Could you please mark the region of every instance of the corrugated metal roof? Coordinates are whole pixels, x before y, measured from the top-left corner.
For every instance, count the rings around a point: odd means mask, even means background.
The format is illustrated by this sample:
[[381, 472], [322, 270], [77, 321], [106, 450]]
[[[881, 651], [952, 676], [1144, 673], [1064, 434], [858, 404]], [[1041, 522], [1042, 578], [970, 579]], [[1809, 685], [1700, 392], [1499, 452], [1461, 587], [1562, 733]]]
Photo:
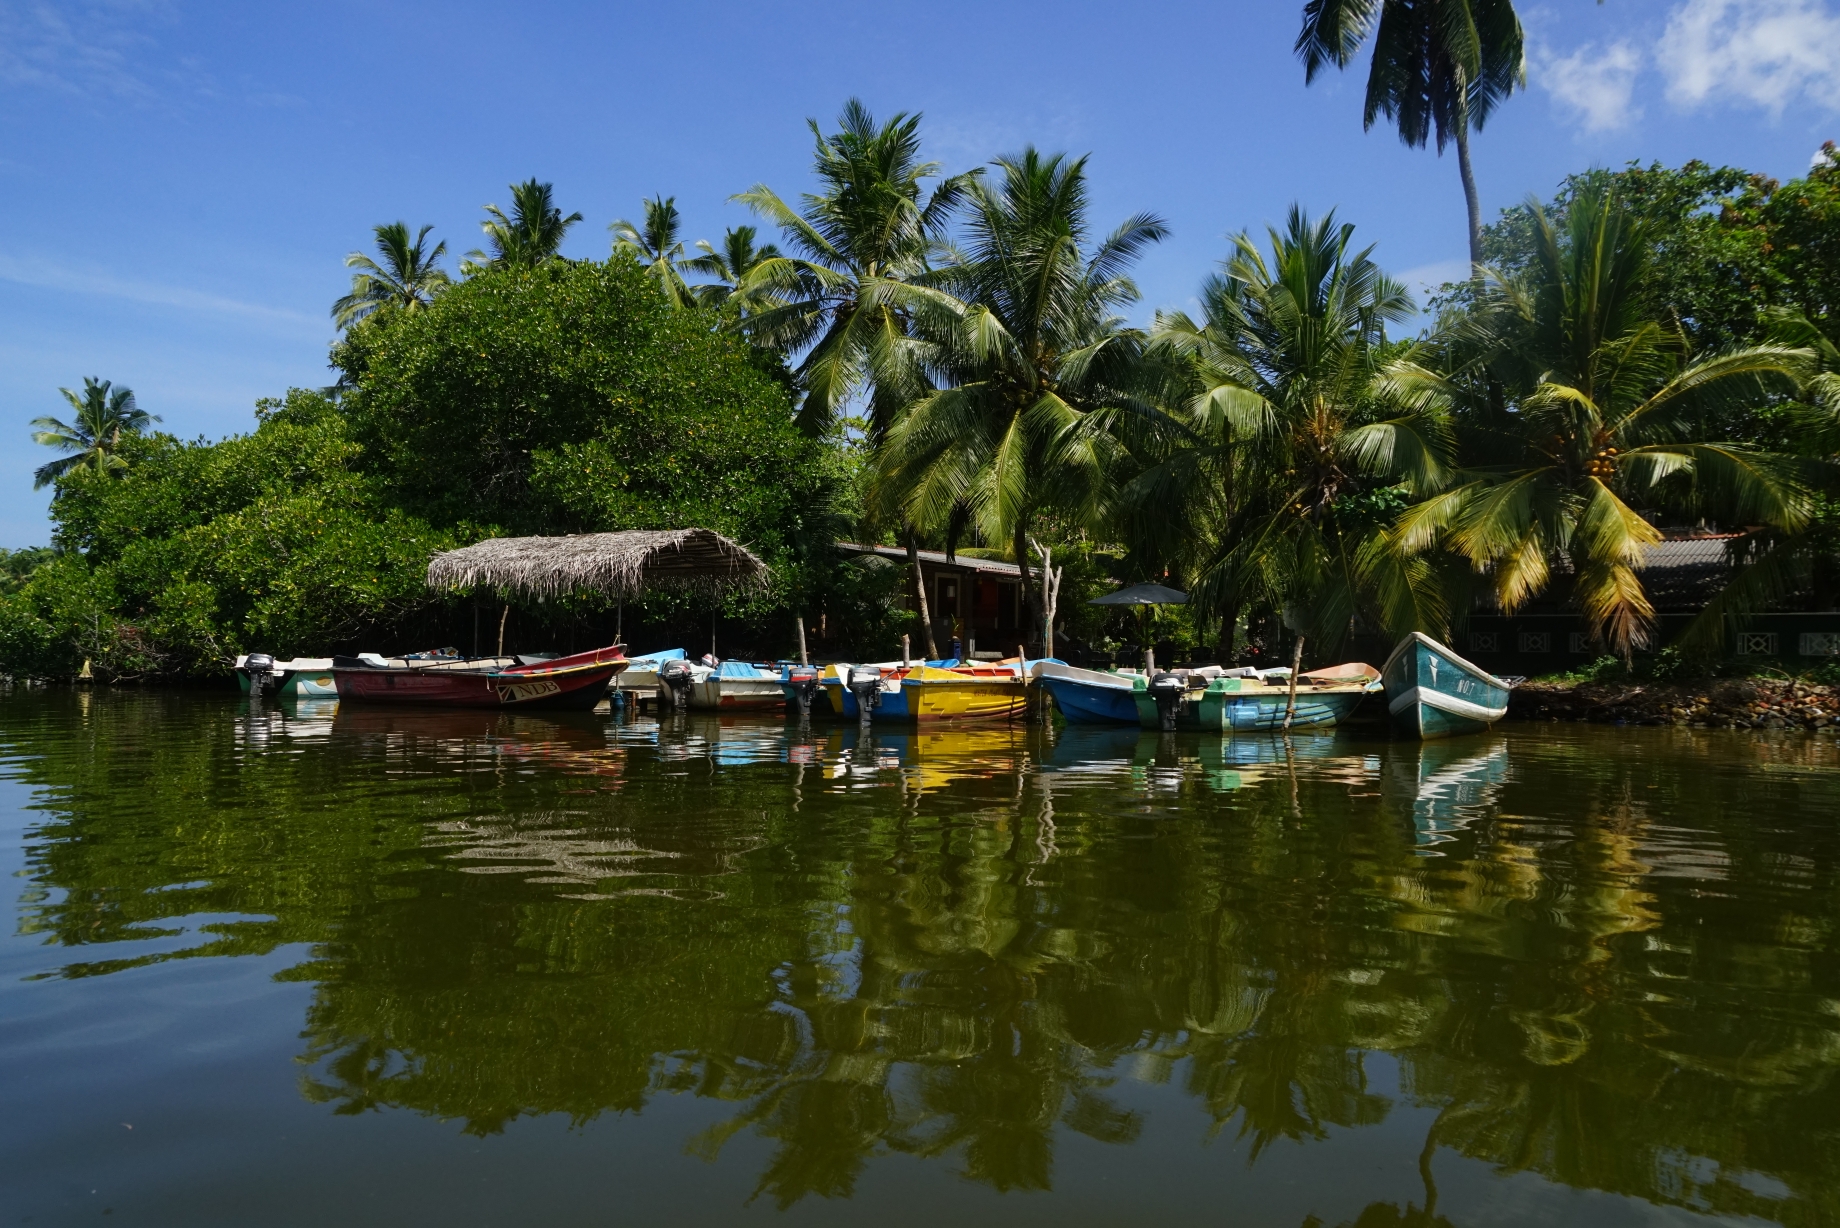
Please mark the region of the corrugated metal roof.
[[[1011, 579], [1020, 579], [1020, 569], [1016, 564], [995, 560], [976, 558], [961, 553], [952, 558], [940, 551], [918, 550], [917, 555], [923, 566], [948, 567]], [[907, 560], [907, 553], [904, 547], [865, 544], [850, 542], [836, 542], [837, 548], [849, 553], [871, 554], [904, 564]]]

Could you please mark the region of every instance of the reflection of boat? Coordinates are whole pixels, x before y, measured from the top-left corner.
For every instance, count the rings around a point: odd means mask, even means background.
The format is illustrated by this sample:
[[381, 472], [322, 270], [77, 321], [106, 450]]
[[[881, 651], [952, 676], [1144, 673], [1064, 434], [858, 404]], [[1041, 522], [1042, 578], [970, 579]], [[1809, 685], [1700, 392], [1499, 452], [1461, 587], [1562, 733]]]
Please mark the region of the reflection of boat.
[[1070, 724], [1118, 724], [1137, 725], [1139, 718], [1133, 694], [1133, 676], [1087, 670], [1052, 661], [1040, 661], [1032, 667], [1032, 676], [1053, 698], [1058, 709]]
[[1412, 782], [1412, 815], [1415, 843], [1422, 848], [1455, 839], [1455, 833], [1489, 814], [1500, 786], [1507, 780], [1510, 763], [1507, 745], [1499, 742], [1484, 752], [1460, 756], [1446, 745], [1420, 747], [1415, 760], [1408, 755], [1402, 766], [1416, 774]]
[[272, 659], [260, 653], [239, 655], [236, 659], [235, 670], [240, 690], [246, 695], [252, 691], [251, 657], [270, 662], [265, 673], [265, 689], [269, 695], [303, 697], [335, 697], [337, 692], [332, 672], [332, 658], [293, 658], [285, 661]]
[[627, 665], [617, 646], [519, 666], [454, 659], [431, 658], [426, 660], [334, 657], [334, 672], [341, 700], [350, 702], [404, 704], [452, 707], [552, 709], [590, 709], [606, 696], [611, 679]]
[[380, 739], [387, 745], [464, 761], [490, 757], [540, 765], [569, 774], [585, 774], [618, 779], [623, 773], [623, 753], [611, 739], [609, 723], [585, 711], [427, 707], [400, 705], [340, 705], [330, 727], [334, 739]]
[[928, 726], [905, 732], [876, 731], [865, 736], [859, 729], [844, 728], [840, 742], [837, 775], [861, 776], [860, 768], [902, 771], [906, 787], [920, 792], [933, 791], [962, 780], [986, 780], [1015, 773], [1028, 761], [1027, 730], [1017, 726], [991, 725], [979, 727]]
[[1127, 768], [1137, 755], [1140, 742], [1146, 741], [1138, 726], [1094, 725], [1076, 725], [1071, 723], [1060, 731], [1042, 764], [1043, 770], [1061, 772], [1096, 772]]
[[[1288, 680], [1268, 682], [1256, 677], [1218, 677], [1211, 680], [1193, 674], [1161, 697], [1148, 679], [1135, 678], [1133, 698], [1141, 728], [1163, 729], [1167, 708], [1173, 706], [1175, 729], [1207, 731], [1268, 731], [1284, 729], [1291, 696]], [[1358, 681], [1300, 682], [1295, 691], [1295, 708], [1289, 723], [1292, 728], [1327, 727], [1345, 719], [1378, 684]]]
[[1397, 728], [1418, 738], [1433, 738], [1481, 731], [1505, 715], [1513, 682], [1487, 673], [1428, 636], [1414, 632], [1403, 638], [1382, 668], [1389, 715]]

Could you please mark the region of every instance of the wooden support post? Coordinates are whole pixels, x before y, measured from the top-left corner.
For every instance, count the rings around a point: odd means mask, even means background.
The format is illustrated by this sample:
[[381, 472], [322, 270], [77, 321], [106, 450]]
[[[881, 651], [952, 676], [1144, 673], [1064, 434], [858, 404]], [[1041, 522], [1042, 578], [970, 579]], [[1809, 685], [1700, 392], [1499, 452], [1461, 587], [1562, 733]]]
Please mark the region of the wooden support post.
[[496, 656], [502, 657], [504, 653], [505, 630], [510, 608], [508, 602], [503, 608], [499, 626]]
[[1305, 636], [1298, 634], [1294, 645], [1293, 658], [1290, 676], [1286, 711], [1283, 728], [1288, 732], [1291, 728], [1294, 715], [1299, 673]]

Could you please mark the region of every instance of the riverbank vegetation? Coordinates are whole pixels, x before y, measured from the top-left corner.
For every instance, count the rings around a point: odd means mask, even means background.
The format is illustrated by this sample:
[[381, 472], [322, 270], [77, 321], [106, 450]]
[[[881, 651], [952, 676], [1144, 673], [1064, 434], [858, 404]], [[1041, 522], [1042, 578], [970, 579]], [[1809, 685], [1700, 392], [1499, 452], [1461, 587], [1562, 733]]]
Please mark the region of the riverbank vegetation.
[[[741, 226], [689, 256], [674, 198], [646, 200], [639, 221], [616, 221], [607, 259], [571, 260], [557, 254], [573, 225], [544, 182], [522, 182], [482, 223], [487, 242], [450, 277], [430, 228], [384, 223], [335, 306], [334, 385], [264, 401], [249, 435], [188, 443], [159, 432], [125, 389], [91, 380], [70, 423], [41, 420], [41, 440], [67, 453], [40, 473], [53, 487], [54, 548], [19, 560], [0, 596], [0, 668], [16, 676], [208, 676], [241, 649], [295, 653], [464, 639], [485, 601], [429, 594], [420, 577], [430, 552], [488, 536], [703, 524], [746, 542], [775, 568], [774, 589], [720, 612], [659, 599], [632, 610], [633, 626], [704, 629], [719, 612], [754, 653], [787, 651], [797, 625], [849, 652], [885, 652], [920, 627], [903, 606], [914, 577], [836, 558], [839, 537], [1012, 559], [1039, 642], [1044, 555], [1072, 563], [1058, 642], [1123, 635], [1083, 600], [1111, 582], [1152, 579], [1191, 590], [1194, 600], [1159, 631], [1183, 652], [1272, 653], [1297, 634], [1330, 653], [1356, 633], [1447, 632], [1471, 610], [1559, 601], [1580, 610], [1600, 651], [1623, 659], [1659, 645], [1643, 554], [1670, 529], [1729, 533], [1730, 576], [1678, 651], [1716, 652], [1722, 620], [1789, 600], [1831, 607], [1840, 594], [1840, 175], [1831, 144], [1805, 177], [1786, 183], [1698, 163], [1585, 172], [1477, 230], [1474, 274], [1421, 305], [1385, 270], [1377, 248], [1346, 215], [1297, 207], [1263, 238], [1242, 232], [1199, 285], [1198, 312], [1158, 311], [1141, 325], [1133, 265], [1169, 231], [1152, 212], [1109, 222], [1091, 215], [1087, 160], [1030, 148], [958, 171], [926, 160], [919, 116], [878, 119], [852, 101], [831, 131], [814, 123], [814, 183], [795, 205], [768, 184], [738, 194], [779, 240]], [[621, 616], [586, 598], [517, 616], [527, 641]], [[1400, 120], [1402, 136], [1463, 135], [1481, 114]]]

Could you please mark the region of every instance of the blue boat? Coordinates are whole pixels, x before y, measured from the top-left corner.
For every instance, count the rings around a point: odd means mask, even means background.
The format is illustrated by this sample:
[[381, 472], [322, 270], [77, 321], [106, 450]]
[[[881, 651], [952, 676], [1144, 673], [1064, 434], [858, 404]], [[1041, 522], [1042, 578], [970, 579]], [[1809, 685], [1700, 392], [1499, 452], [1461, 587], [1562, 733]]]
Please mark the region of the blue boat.
[[1032, 667], [1032, 676], [1053, 698], [1058, 709], [1069, 724], [1116, 724], [1137, 726], [1139, 719], [1134, 693], [1133, 676], [1087, 670], [1044, 659]]
[[1482, 731], [1506, 714], [1510, 692], [1517, 679], [1502, 679], [1480, 669], [1430, 637], [1414, 632], [1401, 641], [1381, 670], [1390, 720], [1402, 731], [1422, 740]]

